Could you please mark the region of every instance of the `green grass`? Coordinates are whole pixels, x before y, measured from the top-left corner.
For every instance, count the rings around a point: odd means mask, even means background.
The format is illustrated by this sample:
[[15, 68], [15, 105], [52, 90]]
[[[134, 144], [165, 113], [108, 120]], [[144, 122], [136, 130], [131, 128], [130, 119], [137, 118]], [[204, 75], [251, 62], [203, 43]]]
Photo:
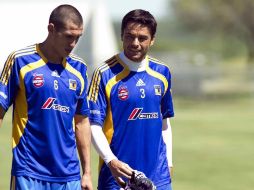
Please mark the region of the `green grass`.
[[253, 145], [254, 129], [253, 125], [254, 121], [254, 100], [249, 99], [241, 100], [230, 99], [232, 100], [220, 101], [203, 101], [199, 102], [177, 101], [175, 105], [176, 109], [176, 117], [172, 120], [173, 134], [173, 144], [174, 170], [173, 183], [174, 189], [203, 190], [212, 190], [216, 189], [231, 190], [237, 190], [241, 189], [250, 190], [254, 188], [254, 167], [253, 160], [254, 156]]
[[[202, 101], [193, 100], [175, 99], [175, 117], [172, 121], [173, 135], [173, 155], [174, 165], [173, 186], [174, 190], [180, 190], [184, 189], [193, 190], [212, 190], [216, 189], [231, 190], [237, 190], [241, 189], [248, 190], [252, 190], [254, 186], [254, 153], [253, 149], [254, 141], [254, 129], [253, 125], [254, 121], [254, 99], [249, 98], [241, 99], [232, 99], [214, 100], [200, 100]], [[0, 190], [8, 189], [9, 184], [11, 157], [11, 127], [10, 122], [12, 113], [8, 112], [4, 120], [3, 126], [0, 129]], [[92, 164], [94, 189], [96, 189], [97, 173], [97, 164], [98, 158], [93, 149], [92, 154]]]

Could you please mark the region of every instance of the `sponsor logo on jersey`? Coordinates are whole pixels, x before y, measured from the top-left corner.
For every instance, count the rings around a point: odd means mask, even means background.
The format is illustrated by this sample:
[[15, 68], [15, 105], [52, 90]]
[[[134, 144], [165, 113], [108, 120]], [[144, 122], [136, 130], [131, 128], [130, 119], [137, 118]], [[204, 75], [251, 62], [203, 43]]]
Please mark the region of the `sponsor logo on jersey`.
[[34, 86], [37, 88], [39, 88], [43, 86], [44, 84], [44, 79], [43, 74], [34, 74], [33, 81], [32, 81]]
[[161, 86], [159, 85], [154, 85], [155, 95], [157, 95], [161, 96]]
[[158, 118], [158, 112], [144, 113], [142, 113], [143, 108], [135, 108], [131, 113], [128, 119], [129, 120], [144, 119], [154, 119]]
[[42, 107], [41, 109], [50, 109], [57, 110], [57, 111], [69, 113], [69, 107], [60, 105], [61, 104], [57, 104], [53, 103], [56, 101], [56, 98], [49, 97], [45, 102]]
[[145, 86], [146, 85], [143, 81], [142, 79], [139, 79], [137, 83], [136, 82], [136, 86]]
[[129, 95], [129, 94], [128, 90], [126, 86], [120, 86], [118, 89], [118, 97], [120, 100], [124, 100], [123, 101], [128, 99]]
[[69, 89], [74, 90], [75, 91], [77, 87], [77, 81], [73, 79], [69, 79]]
[[58, 77], [60, 77], [59, 72], [58, 74], [57, 70], [54, 70], [51, 74], [51, 76]]

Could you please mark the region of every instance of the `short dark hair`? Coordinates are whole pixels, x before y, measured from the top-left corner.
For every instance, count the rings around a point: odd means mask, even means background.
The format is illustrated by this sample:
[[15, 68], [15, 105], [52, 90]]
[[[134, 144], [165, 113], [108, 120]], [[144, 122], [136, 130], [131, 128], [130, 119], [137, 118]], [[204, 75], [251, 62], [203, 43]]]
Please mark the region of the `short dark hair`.
[[131, 11], [125, 15], [122, 21], [121, 30], [121, 36], [123, 36], [124, 30], [129, 22], [139, 23], [140, 24], [148, 27], [150, 30], [152, 38], [155, 36], [156, 31], [157, 27], [157, 23], [154, 17], [150, 12], [140, 9], [136, 9]]
[[64, 28], [67, 20], [70, 20], [75, 24], [79, 26], [82, 26], [83, 24], [83, 20], [82, 16], [78, 10], [74, 7], [72, 5], [64, 4], [55, 8], [52, 12], [49, 19], [49, 23], [53, 23], [57, 30], [60, 30]]

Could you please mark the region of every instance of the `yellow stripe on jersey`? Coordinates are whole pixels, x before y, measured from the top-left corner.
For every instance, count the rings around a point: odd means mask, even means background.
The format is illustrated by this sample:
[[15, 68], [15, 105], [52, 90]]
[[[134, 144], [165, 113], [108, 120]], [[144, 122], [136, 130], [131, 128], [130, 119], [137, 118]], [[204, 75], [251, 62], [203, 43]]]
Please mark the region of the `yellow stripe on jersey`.
[[114, 76], [114, 77], [110, 79], [106, 85], [106, 95], [108, 102], [110, 99], [110, 95], [112, 87], [116, 84], [121, 80], [127, 76], [129, 75], [130, 71], [126, 65], [123, 65], [124, 67], [123, 71], [122, 71], [118, 74]]
[[112, 67], [118, 63], [114, 55], [113, 57], [108, 60], [103, 64], [96, 69], [93, 76], [91, 83], [91, 85], [88, 96], [88, 99], [94, 102], [96, 102], [98, 98], [99, 87], [101, 78], [101, 74], [105, 71]]
[[[104, 124], [103, 131], [109, 144], [111, 143], [114, 131], [113, 124], [112, 114], [110, 101], [110, 97], [111, 91], [114, 85], [115, 85], [120, 81], [129, 75], [130, 71], [126, 65], [122, 65], [124, 66], [124, 70], [117, 75], [110, 79], [106, 85], [106, 94], [108, 105], [106, 118]], [[103, 162], [103, 161], [100, 157], [99, 162], [99, 170], [101, 169]]]
[[84, 60], [76, 55], [71, 53], [70, 55], [69, 53], [69, 57], [70, 57], [74, 60], [78, 61], [87, 66]]
[[148, 60], [150, 60], [155, 63], [157, 63], [166, 67], [171, 71], [172, 71], [172, 68], [168, 67], [170, 66], [168, 65], [163, 62], [161, 62], [161, 61], [154, 58], [150, 56], [147, 56]]
[[73, 74], [78, 77], [81, 83], [81, 90], [80, 95], [81, 95], [84, 89], [84, 82], [85, 84], [84, 79], [81, 74], [81, 73], [71, 66], [68, 62], [64, 61], [63, 64], [64, 68]]
[[[87, 65], [84, 60], [76, 55], [71, 53], [70, 55], [69, 53], [69, 57], [76, 61], [78, 61], [82, 64], [84, 64], [87, 68]], [[86, 71], [86, 76], [88, 79], [88, 74]]]
[[[107, 112], [105, 120], [105, 125], [104, 123], [103, 131], [109, 144], [111, 143], [114, 131], [113, 124], [112, 114], [110, 102], [108, 105]], [[104, 162], [100, 157], [99, 162], [99, 172]]]
[[102, 64], [104, 65], [99, 66], [95, 71], [93, 75], [92, 82], [91, 80], [91, 85], [89, 90], [88, 99], [94, 102], [96, 102], [97, 98], [97, 95], [99, 94], [95, 95], [96, 94], [95, 90], [96, 92], [96, 88], [99, 88], [100, 80], [101, 80], [100, 69], [106, 66], [106, 64]]
[[12, 145], [14, 149], [18, 144], [20, 140], [20, 139], [23, 135], [24, 131], [28, 118], [27, 112], [28, 108], [27, 103], [25, 91], [25, 86], [24, 81], [25, 75], [29, 72], [42, 66], [45, 65], [45, 62], [41, 59], [36, 62], [31, 63], [21, 68], [19, 78], [20, 76], [20, 90], [19, 90], [15, 100], [15, 104], [20, 106], [16, 106], [14, 110], [14, 119], [13, 123], [12, 140]]
[[35, 45], [31, 46], [30, 46], [24, 49], [22, 49], [18, 51], [16, 51], [9, 55], [5, 63], [3, 70], [1, 74], [0, 81], [1, 82], [5, 85], [7, 85], [10, 75], [11, 75], [12, 67], [14, 63], [14, 59], [20, 56], [25, 55], [29, 55], [35, 53]]
[[11, 69], [14, 62], [14, 58], [13, 60], [14, 54], [15, 53], [13, 53], [9, 55], [6, 62], [5, 63], [0, 79], [1, 82], [6, 85], [9, 78], [9, 75], [10, 69], [10, 67]]
[[[168, 82], [165, 76], [155, 71], [150, 68], [148, 63], [150, 62], [147, 60], [147, 62], [146, 69], [147, 73], [156, 78], [157, 78], [163, 82], [164, 86], [164, 96], [168, 88]], [[149, 59], [147, 58], [146, 56], [146, 59]]]

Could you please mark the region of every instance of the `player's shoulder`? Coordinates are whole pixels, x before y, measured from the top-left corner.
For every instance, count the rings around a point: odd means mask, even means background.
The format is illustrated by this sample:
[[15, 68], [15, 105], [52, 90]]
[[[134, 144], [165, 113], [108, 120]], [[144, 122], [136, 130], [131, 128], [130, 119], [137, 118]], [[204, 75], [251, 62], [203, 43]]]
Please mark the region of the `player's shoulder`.
[[16, 50], [15, 50], [9, 55], [8, 59], [14, 59], [25, 56], [29, 56], [33, 55], [37, 52], [36, 45], [36, 44], [28, 46], [27, 46], [23, 48]]
[[151, 56], [147, 56], [147, 58], [149, 62], [149, 67], [154, 70], [160, 72], [164, 73], [165, 72], [170, 72], [171, 69], [170, 69], [169, 65], [168, 65], [165, 63]]
[[85, 61], [80, 57], [79, 56], [72, 53], [67, 57], [68, 64], [69, 63], [72, 65], [81, 65], [87, 67], [87, 65]]
[[96, 68], [94, 72], [99, 72], [100, 74], [104, 74], [108, 72], [111, 72], [116, 68], [122, 65], [120, 65], [120, 59], [119, 61], [118, 55], [114, 55], [102, 63]]
[[27, 46], [21, 49], [16, 50], [14, 51], [10, 54], [9, 55], [5, 63], [5, 69], [10, 69], [14, 66], [20, 69], [28, 64], [38, 61], [40, 58], [40, 56], [38, 54], [36, 44], [28, 46]]

